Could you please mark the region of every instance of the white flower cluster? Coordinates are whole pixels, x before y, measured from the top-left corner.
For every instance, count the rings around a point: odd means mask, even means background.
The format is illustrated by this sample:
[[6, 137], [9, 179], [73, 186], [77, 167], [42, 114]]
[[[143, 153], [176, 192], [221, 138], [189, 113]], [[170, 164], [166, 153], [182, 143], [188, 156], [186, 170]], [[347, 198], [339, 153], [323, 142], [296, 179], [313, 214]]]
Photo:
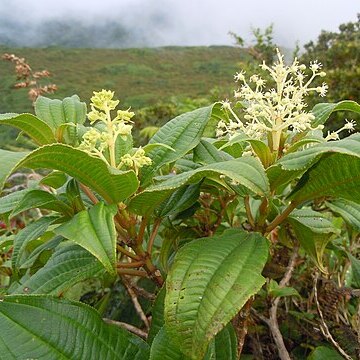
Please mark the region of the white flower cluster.
[[260, 67], [269, 73], [275, 84], [275, 87], [269, 90], [264, 90], [266, 81], [258, 75], [252, 75], [247, 82], [244, 71], [239, 72], [234, 76], [235, 80], [241, 84], [240, 88], [234, 92], [235, 99], [241, 99], [244, 107], [244, 122], [242, 122], [233, 110], [229, 101], [223, 101], [223, 108], [230, 114], [230, 121], [219, 121], [216, 135], [220, 137], [228, 134], [232, 137], [235, 136], [238, 132], [242, 132], [252, 138], [263, 139], [269, 132], [272, 134], [273, 146], [273, 150], [278, 150], [281, 132], [289, 128], [296, 132], [301, 132], [312, 128], [311, 124], [314, 117], [314, 115], [305, 111], [306, 105], [304, 98], [312, 91], [316, 92], [321, 96], [325, 96], [327, 91], [328, 87], [325, 83], [318, 87], [311, 87], [311, 84], [316, 77], [323, 77], [327, 74], [321, 70], [321, 64], [315, 61], [310, 64], [309, 68], [312, 73], [309, 78], [304, 72], [307, 66], [299, 63], [297, 59], [289, 66], [285, 65], [283, 56], [277, 49], [277, 56], [278, 60], [274, 65], [270, 67], [264, 63]]

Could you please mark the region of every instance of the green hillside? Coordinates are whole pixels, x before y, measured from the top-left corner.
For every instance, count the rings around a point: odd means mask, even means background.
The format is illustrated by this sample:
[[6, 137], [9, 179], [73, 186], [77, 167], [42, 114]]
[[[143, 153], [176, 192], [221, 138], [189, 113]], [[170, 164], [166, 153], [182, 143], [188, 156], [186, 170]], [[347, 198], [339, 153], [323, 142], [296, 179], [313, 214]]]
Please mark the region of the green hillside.
[[[166, 101], [172, 96], [197, 97], [207, 95], [212, 88], [217, 87], [230, 91], [233, 87], [233, 74], [238, 68], [239, 64], [246, 56], [243, 51], [236, 47], [214, 46], [212, 47], [175, 47], [153, 48], [115, 49], [74, 49], [52, 48], [39, 49], [31, 48], [14, 48], [0, 47], [0, 53], [14, 53], [18, 56], [25, 57], [34, 70], [48, 69], [53, 75], [51, 81], [58, 85], [59, 90], [55, 94], [49, 96], [61, 98], [76, 93], [87, 102], [92, 92], [103, 88], [115, 90], [117, 97], [121, 99], [124, 105], [131, 106], [135, 109], [161, 101]], [[0, 61], [0, 112], [18, 112], [31, 111], [26, 89], [17, 90], [13, 88], [15, 77], [12, 64], [5, 61]]]

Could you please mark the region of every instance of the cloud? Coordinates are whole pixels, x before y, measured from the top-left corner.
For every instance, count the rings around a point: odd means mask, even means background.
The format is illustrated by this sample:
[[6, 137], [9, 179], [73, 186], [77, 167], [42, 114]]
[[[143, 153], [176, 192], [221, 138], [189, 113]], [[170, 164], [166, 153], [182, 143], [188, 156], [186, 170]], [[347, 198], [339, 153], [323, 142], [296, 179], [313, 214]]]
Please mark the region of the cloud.
[[0, 0], [3, 4], [0, 8], [0, 33], [21, 39], [29, 45], [36, 45], [44, 35], [39, 32], [44, 21], [50, 23], [66, 19], [77, 22], [84, 27], [95, 26], [105, 32], [107, 24], [117, 24], [126, 30], [130, 37], [126, 45], [142, 46], [231, 44], [232, 40], [227, 34], [230, 29], [250, 41], [251, 37], [251, 27], [264, 28], [274, 22], [275, 39], [280, 45], [292, 47], [298, 39], [302, 44], [316, 38], [322, 29], [335, 31], [342, 22], [355, 21], [358, 8], [355, 0], [329, 0], [325, 3], [312, 0], [303, 0], [299, 2], [280, 0], [246, 0], [122, 0], [39, 0], [31, 2], [24, 0]]

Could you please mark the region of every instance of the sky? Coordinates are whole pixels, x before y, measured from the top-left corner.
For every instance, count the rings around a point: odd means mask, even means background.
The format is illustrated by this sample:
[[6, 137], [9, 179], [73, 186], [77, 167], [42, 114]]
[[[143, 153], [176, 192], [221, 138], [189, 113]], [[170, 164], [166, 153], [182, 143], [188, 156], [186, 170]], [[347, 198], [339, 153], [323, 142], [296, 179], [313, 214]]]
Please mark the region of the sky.
[[0, 19], [15, 19], [22, 24], [35, 24], [41, 21], [70, 17], [85, 23], [105, 23], [110, 20], [121, 22], [124, 26], [134, 32], [146, 35], [146, 45], [151, 46], [178, 45], [230, 45], [234, 42], [227, 32], [233, 31], [251, 43], [251, 28], [259, 28], [263, 29], [273, 23], [275, 40], [280, 46], [294, 47], [296, 42], [303, 44], [311, 40], [316, 40], [321, 30], [336, 31], [339, 25], [345, 22], [355, 21], [357, 15], [360, 11], [360, 0], [296, 0], [162, 0], [32, 0], [0, 0]]

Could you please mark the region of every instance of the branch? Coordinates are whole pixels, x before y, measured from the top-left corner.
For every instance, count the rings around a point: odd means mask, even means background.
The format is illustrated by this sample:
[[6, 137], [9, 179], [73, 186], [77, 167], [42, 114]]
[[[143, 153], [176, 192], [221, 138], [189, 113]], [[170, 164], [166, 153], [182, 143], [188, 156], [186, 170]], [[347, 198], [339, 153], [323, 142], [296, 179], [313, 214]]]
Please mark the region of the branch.
[[150, 326], [149, 321], [144, 312], [138, 300], [137, 296], [133, 290], [124, 277], [122, 278], [123, 282], [124, 286], [125, 286], [132, 301], [135, 309], [138, 314], [140, 318], [144, 323], [146, 327], [147, 330], [149, 330]]
[[123, 247], [121, 245], [117, 244], [117, 250], [123, 254], [135, 260], [139, 261], [141, 258], [137, 255], [127, 250]]
[[136, 243], [139, 245], [141, 245], [143, 241], [144, 235], [146, 228], [147, 222], [147, 218], [145, 217], [143, 217], [141, 221], [141, 222], [138, 234], [136, 239]]
[[159, 218], [155, 220], [153, 227], [152, 232], [148, 241], [147, 252], [151, 257], [151, 255], [153, 246], [156, 236], [158, 232], [159, 227], [161, 223], [161, 219]]
[[130, 324], [125, 323], [106, 318], [103, 318], [104, 321], [109, 324], [112, 324], [125, 329], [134, 334], [144, 339], [145, 341], [147, 338], [147, 333], [140, 329]]
[[144, 265], [144, 261], [140, 260], [141, 261], [125, 262], [120, 262], [116, 264], [117, 268], [136, 268], [140, 267]]
[[[277, 319], [277, 311], [280, 300], [280, 297], [276, 297], [273, 302], [271, 307], [269, 311], [270, 316], [269, 319], [265, 317], [253, 310], [253, 313], [262, 321], [267, 324], [270, 330], [273, 337], [278, 350], [279, 358], [282, 360], [291, 360], [290, 356], [287, 350], [281, 333], [279, 327]], [[279, 284], [279, 288], [286, 287], [290, 280], [296, 264], [296, 260], [298, 255], [299, 246], [297, 245], [293, 247], [293, 252], [288, 264], [287, 268], [283, 277]]]
[[337, 350], [345, 359], [349, 360], [353, 360], [340, 346], [332, 336], [326, 323], [323, 314], [318, 300], [317, 285], [318, 277], [318, 273], [316, 273], [314, 277], [314, 296], [317, 308], [320, 318], [320, 329], [324, 337], [333, 344], [333, 345]]
[[121, 268], [117, 268], [117, 273], [120, 275], [127, 275], [134, 276], [147, 277], [147, 275], [148, 275], [146, 271], [140, 270], [129, 269], [127, 268], [125, 269]]
[[81, 183], [79, 184], [81, 189], [93, 203], [93, 204], [97, 204], [99, 201], [91, 190], [90, 188], [85, 185]]
[[292, 202], [291, 202], [288, 207], [284, 210], [284, 212], [280, 214], [266, 227], [266, 232], [264, 233], [268, 234], [269, 233], [285, 220], [294, 209], [296, 208], [297, 204], [298, 203]]

